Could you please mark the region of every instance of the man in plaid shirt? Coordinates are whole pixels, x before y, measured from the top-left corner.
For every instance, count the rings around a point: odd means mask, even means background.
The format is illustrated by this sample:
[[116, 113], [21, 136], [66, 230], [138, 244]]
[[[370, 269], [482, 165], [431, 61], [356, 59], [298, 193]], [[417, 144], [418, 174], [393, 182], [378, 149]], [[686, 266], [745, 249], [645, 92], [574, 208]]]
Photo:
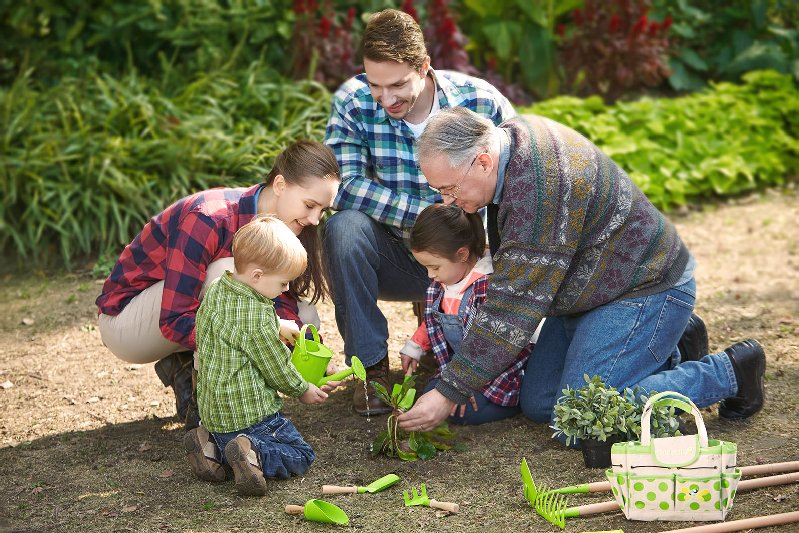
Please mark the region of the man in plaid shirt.
[[[423, 300], [429, 282], [425, 269], [414, 260], [405, 241], [416, 218], [423, 208], [442, 199], [440, 194], [429, 186], [416, 163], [417, 140], [430, 117], [441, 109], [460, 106], [466, 107], [498, 124], [515, 116], [515, 112], [506, 98], [485, 81], [457, 73], [432, 70], [421, 30], [411, 16], [397, 10], [385, 10], [374, 15], [366, 26], [361, 45], [365, 72], [345, 82], [334, 95], [325, 141], [333, 150], [341, 169], [342, 182], [333, 206], [338, 211], [326, 224], [324, 240], [325, 257], [328, 262], [338, 328], [344, 340], [347, 360], [355, 354], [367, 365], [367, 382], [375, 380], [388, 388], [387, 321], [377, 305], [378, 298], [397, 301]], [[386, 413], [391, 410], [369, 390], [369, 406], [363, 388], [356, 388], [353, 404], [355, 412], [362, 415]]]

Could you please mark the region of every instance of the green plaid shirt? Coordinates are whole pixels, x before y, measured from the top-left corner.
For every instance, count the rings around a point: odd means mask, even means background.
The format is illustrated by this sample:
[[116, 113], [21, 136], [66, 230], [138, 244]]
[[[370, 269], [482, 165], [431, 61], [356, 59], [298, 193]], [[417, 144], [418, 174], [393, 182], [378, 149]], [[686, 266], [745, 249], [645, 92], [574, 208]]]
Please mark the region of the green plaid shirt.
[[199, 411], [203, 426], [211, 432], [224, 433], [244, 429], [279, 411], [283, 403], [277, 392], [294, 397], [301, 396], [309, 386], [290, 362], [290, 351], [279, 339], [279, 324], [272, 301], [248, 286], [233, 279], [231, 273], [227, 272], [208, 289], [196, 315], [197, 353], [199, 364], [197, 383], [197, 395]]

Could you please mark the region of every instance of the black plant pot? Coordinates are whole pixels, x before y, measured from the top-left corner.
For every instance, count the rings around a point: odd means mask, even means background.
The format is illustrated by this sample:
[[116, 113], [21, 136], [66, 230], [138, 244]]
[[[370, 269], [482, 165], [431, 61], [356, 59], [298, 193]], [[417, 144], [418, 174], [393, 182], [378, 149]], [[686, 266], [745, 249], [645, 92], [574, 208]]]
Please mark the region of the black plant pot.
[[590, 439], [581, 441], [581, 449], [586, 467], [593, 468], [607, 468], [611, 466], [611, 448], [614, 443], [618, 442], [618, 438], [612, 437], [604, 441]]

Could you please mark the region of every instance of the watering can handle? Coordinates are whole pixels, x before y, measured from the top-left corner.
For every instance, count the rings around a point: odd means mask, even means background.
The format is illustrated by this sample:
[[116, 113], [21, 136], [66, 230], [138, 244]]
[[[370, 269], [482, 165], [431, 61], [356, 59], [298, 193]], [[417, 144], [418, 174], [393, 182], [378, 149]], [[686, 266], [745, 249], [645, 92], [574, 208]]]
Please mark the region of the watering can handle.
[[429, 499], [429, 507], [442, 510], [452, 513], [458, 513], [459, 509], [459, 505], [456, 503], [444, 502], [433, 499]]
[[322, 494], [342, 494], [357, 493], [357, 486], [346, 486], [326, 485], [322, 485]]
[[316, 328], [313, 324], [309, 323], [305, 324], [301, 327], [297, 344], [301, 353], [307, 354], [305, 344], [306, 340], [305, 335], [307, 328], [312, 332], [313, 340], [318, 343], [320, 339], [318, 332]]
[[302, 515], [304, 512], [304, 508], [303, 506], [287, 504], [285, 507], [285, 512], [289, 514], [296, 515]]

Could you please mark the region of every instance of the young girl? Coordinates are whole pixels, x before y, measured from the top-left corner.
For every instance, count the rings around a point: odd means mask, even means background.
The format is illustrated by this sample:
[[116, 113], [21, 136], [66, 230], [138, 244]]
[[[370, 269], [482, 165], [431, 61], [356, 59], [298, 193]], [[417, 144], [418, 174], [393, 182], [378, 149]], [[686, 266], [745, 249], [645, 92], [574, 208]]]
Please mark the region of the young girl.
[[323, 212], [331, 206], [340, 181], [338, 164], [329, 148], [318, 142], [300, 141], [288, 147], [279, 155], [264, 182], [245, 188], [217, 188], [193, 194], [177, 201], [152, 218], [121, 254], [96, 301], [99, 311], [99, 329], [103, 343], [115, 355], [125, 361], [136, 363], [157, 362], [154, 369], [165, 386], [171, 386], [175, 392], [178, 415], [189, 429], [196, 427], [199, 421], [193, 396], [192, 367], [195, 345], [195, 315], [208, 284], [233, 266], [231, 245], [235, 232], [260, 214], [273, 213], [297, 235], [307, 252], [309, 267], [276, 301], [277, 314], [283, 319], [299, 321], [302, 310], [298, 303], [301, 298], [314, 302], [326, 293], [326, 286], [321, 267], [320, 242], [316, 227]]
[[[489, 275], [493, 272], [491, 257], [486, 252], [486, 240], [484, 226], [478, 213], [468, 214], [455, 205], [435, 204], [423, 209], [411, 231], [410, 240], [412, 253], [418, 262], [427, 268], [429, 277], [433, 280], [427, 291], [423, 323], [400, 351], [403, 371], [407, 373], [415, 371], [421, 355], [431, 348], [440, 368], [425, 388], [425, 392], [433, 389], [438, 382], [440, 371], [460, 349], [463, 337], [481, 304], [485, 301]], [[450, 421], [460, 424], [480, 424], [509, 417], [519, 412], [518, 401], [524, 366], [533, 347], [530, 343], [518, 356], [514, 363], [492, 382], [486, 385], [471, 400], [471, 406], [463, 405], [451, 412]]]

